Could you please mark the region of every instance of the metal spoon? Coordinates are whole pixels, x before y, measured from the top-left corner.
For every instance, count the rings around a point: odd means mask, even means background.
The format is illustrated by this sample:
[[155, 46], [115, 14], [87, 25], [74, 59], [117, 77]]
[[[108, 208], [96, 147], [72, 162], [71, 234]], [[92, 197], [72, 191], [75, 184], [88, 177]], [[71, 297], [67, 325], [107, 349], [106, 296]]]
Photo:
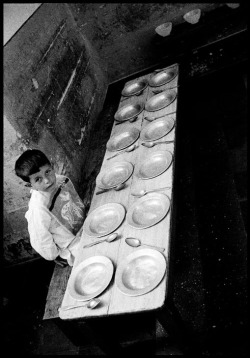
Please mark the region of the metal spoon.
[[[136, 116], [128, 120], [128, 122], [132, 123], [136, 121], [138, 117], [139, 116]], [[124, 123], [127, 121], [123, 121], [115, 123], [115, 125], [119, 125]]]
[[130, 152], [134, 150], [134, 149], [138, 147], [134, 144], [132, 145], [125, 150], [122, 151], [117, 153], [114, 155], [106, 159], [109, 160], [119, 155], [124, 153], [125, 152]]
[[166, 189], [171, 189], [171, 187], [161, 187], [163, 188], [159, 188], [150, 190], [145, 190], [143, 189], [141, 190], [137, 193], [131, 193], [131, 195], [139, 197], [143, 196], [148, 193], [152, 192], [159, 191]]
[[167, 67], [160, 69], [155, 69], [154, 72], [164, 72], [169, 69], [173, 67], [176, 67], [175, 63], [174, 65], [171, 65]]
[[83, 246], [83, 248], [88, 248], [100, 243], [105, 242], [109, 242], [109, 243], [113, 241], [118, 237], [118, 233], [114, 233], [110, 234], [107, 238], [91, 243]]
[[140, 144], [142, 145], [149, 148], [153, 147], [158, 144], [167, 143], [171, 143], [174, 141], [172, 140], [168, 141], [164, 141], [154, 142], [145, 142]]
[[167, 113], [161, 116], [155, 117], [149, 117], [145, 116], [144, 119], [151, 122], [152, 121], [156, 120], [156, 119], [164, 117], [175, 113], [176, 112], [170, 112], [172, 113]]
[[153, 90], [151, 91], [155, 94], [158, 94], [171, 89], [174, 89], [179, 87], [179, 85], [175, 85], [177, 86], [170, 87], [160, 90]]
[[112, 188], [109, 188], [103, 189], [97, 192], [96, 191], [96, 195], [98, 195], [106, 192], [112, 190], [118, 191], [121, 190], [126, 186], [125, 183], [121, 183], [120, 185], [119, 183], [116, 187]]
[[160, 247], [152, 245], [144, 244], [142, 244], [140, 240], [136, 238], [126, 238], [125, 241], [127, 244], [133, 247], [146, 246], [153, 248], [161, 252], [164, 252], [165, 250], [165, 248]]
[[86, 307], [90, 309], [94, 309], [101, 302], [100, 299], [91, 299], [91, 300], [87, 302], [89, 303], [82, 305], [84, 304], [78, 305], [70, 305], [62, 307], [59, 308], [58, 311], [64, 311], [80, 307]]

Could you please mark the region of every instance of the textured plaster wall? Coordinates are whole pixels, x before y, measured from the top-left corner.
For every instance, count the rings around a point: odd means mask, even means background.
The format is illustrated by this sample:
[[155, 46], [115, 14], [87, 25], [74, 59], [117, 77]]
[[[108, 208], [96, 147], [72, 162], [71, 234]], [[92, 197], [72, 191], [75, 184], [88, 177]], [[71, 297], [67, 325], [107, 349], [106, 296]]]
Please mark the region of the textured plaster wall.
[[64, 4], [45, 3], [35, 13], [4, 47], [4, 257], [7, 264], [22, 261], [35, 256], [28, 243], [27, 223], [24, 217], [29, 197], [29, 190], [25, 187], [23, 182], [16, 177], [13, 170], [16, 159], [26, 148], [38, 148], [45, 152], [55, 165], [57, 173], [69, 175], [79, 191], [80, 195], [83, 195], [84, 166], [93, 127], [103, 105], [108, 85], [104, 67], [94, 49], [84, 34], [80, 34], [68, 9]]
[[108, 78], [110, 83], [114, 82], [155, 65], [160, 62], [161, 56], [154, 49], [154, 44], [158, 36], [155, 32], [155, 28], [162, 23], [169, 21], [173, 22], [173, 29], [184, 22], [183, 16], [186, 12], [199, 7], [202, 11], [202, 16], [206, 13], [218, 7], [225, 6], [225, 4], [213, 3], [163, 3], [109, 3], [105, 4], [97, 3], [68, 3], [68, 6], [72, 13], [81, 33], [86, 35], [97, 51], [103, 61], [107, 64]]

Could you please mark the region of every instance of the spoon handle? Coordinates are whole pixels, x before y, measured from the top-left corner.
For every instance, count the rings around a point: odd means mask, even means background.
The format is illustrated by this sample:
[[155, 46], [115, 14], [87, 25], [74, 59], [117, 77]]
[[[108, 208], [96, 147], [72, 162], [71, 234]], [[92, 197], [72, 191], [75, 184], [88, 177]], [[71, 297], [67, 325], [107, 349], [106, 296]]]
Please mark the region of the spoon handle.
[[125, 151], [117, 153], [116, 154], [106, 159], [109, 160], [119, 155], [120, 154], [121, 154]]
[[160, 90], [155, 90], [151, 91], [155, 94], [158, 94], [171, 89], [179, 88], [181, 86], [177, 85], [176, 86], [170, 87]]
[[85, 307], [88, 305], [86, 304], [82, 305], [70, 305], [62, 307], [59, 308], [58, 311], [64, 311], [80, 307]]
[[159, 144], [167, 143], [171, 143], [175, 141], [173, 140], [169, 140], [167, 141], [168, 140], [164, 141], [155, 142], [156, 145]]
[[102, 189], [104, 190], [97, 191], [96, 194], [97, 195], [104, 193], [112, 189]]
[[116, 126], [124, 123], [126, 121], [120, 121], [122, 122], [118, 121], [120, 122], [115, 123]]
[[155, 117], [150, 117], [152, 118], [145, 116], [144, 119], [146, 119], [147, 121], [151, 121], [150, 122], [155, 120], [159, 118], [165, 117], [176, 113], [177, 112], [171, 112], [166, 114], [165, 114], [161, 116]]
[[88, 248], [100, 243], [105, 241], [107, 240], [98, 240], [98, 241], [88, 244], [84, 245], [83, 248]]
[[169, 187], [155, 188], [157, 189], [148, 190], [147, 193], [158, 191], [160, 191], [166, 189], [171, 189], [171, 187], [167, 186]]
[[141, 244], [141, 246], [145, 246], [153, 248], [161, 252], [164, 252], [165, 250], [165, 248], [152, 245], [146, 244]]

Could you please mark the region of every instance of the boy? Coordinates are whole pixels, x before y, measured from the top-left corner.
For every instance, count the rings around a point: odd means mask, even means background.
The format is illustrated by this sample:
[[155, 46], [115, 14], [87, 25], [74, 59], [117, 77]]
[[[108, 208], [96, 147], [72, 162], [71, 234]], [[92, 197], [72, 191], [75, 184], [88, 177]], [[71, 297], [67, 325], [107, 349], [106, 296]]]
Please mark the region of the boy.
[[85, 216], [85, 208], [70, 179], [62, 175], [57, 175], [54, 170], [49, 160], [44, 153], [39, 150], [27, 150], [18, 158], [15, 164], [15, 173], [32, 187], [31, 192], [31, 197], [29, 203], [29, 208], [25, 215], [28, 222], [28, 229], [30, 237], [31, 246], [43, 257], [48, 260], [54, 260], [58, 263], [61, 258], [66, 260], [70, 266], [73, 266], [75, 256], [80, 239], [81, 231]]

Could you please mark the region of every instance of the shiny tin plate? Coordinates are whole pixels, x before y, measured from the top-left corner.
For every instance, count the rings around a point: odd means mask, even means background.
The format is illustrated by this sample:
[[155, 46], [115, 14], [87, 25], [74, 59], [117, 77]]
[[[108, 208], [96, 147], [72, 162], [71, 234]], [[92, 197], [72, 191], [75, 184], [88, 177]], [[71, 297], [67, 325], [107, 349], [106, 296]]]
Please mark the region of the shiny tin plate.
[[133, 172], [133, 164], [129, 162], [125, 161], [120, 161], [122, 162], [116, 162], [112, 165], [109, 166], [105, 168], [103, 168], [103, 170], [98, 176], [96, 180], [97, 186], [104, 189], [113, 188], [129, 179]]
[[141, 113], [144, 107], [145, 106], [141, 103], [137, 103], [133, 104], [128, 104], [122, 107], [116, 112], [114, 117], [116, 121], [123, 122], [135, 117]]
[[153, 141], [161, 138], [168, 134], [172, 129], [174, 126], [174, 120], [170, 117], [166, 118], [160, 118], [155, 120], [146, 126], [142, 131], [140, 136], [143, 141]]
[[176, 67], [172, 67], [170, 68], [159, 72], [151, 77], [149, 81], [149, 86], [154, 87], [162, 86], [162, 85], [166, 84], [171, 81], [177, 76], [178, 72], [178, 68]]
[[126, 85], [122, 91], [122, 96], [128, 97], [131, 96], [138, 94], [144, 90], [148, 85], [148, 81], [146, 80], [139, 80], [139, 81]]
[[156, 111], [161, 109], [164, 108], [169, 105], [175, 100], [176, 96], [176, 91], [174, 90], [167, 90], [151, 97], [146, 103], [145, 105], [145, 109], [150, 112]]
[[144, 229], [153, 226], [162, 220], [167, 214], [169, 210], [170, 206], [170, 201], [167, 195], [160, 193], [156, 192], [152, 192], [142, 197], [136, 201], [132, 205], [129, 209], [126, 218], [127, 223], [131, 226], [137, 229]]
[[172, 162], [172, 155], [169, 151], [165, 150], [161, 150], [163, 151], [155, 151], [149, 154], [146, 158], [140, 165], [137, 174], [140, 179], [150, 179], [156, 177], [160, 175], [168, 169]]
[[157, 287], [163, 278], [165, 274], [166, 270], [166, 260], [162, 253], [156, 250], [148, 249], [141, 249], [137, 250], [126, 257], [117, 267], [115, 283], [120, 291], [124, 294], [130, 296], [136, 296], [143, 295], [151, 291]]
[[128, 147], [135, 142], [138, 138], [140, 134], [140, 132], [137, 128], [133, 127], [134, 128], [131, 128], [118, 134], [112, 136], [107, 143], [107, 149], [110, 151], [118, 151], [124, 149]]
[[83, 228], [86, 234], [92, 237], [101, 237], [110, 234], [120, 226], [125, 216], [125, 209], [122, 204], [116, 203], [108, 203], [98, 207], [91, 212], [87, 217], [84, 223]]
[[103, 292], [110, 282], [112, 278], [114, 268], [112, 262], [108, 257], [104, 256], [92, 256], [79, 264], [72, 273], [69, 280], [69, 287], [68, 285], [70, 295], [77, 300], [86, 301], [95, 297], [99, 295]]

